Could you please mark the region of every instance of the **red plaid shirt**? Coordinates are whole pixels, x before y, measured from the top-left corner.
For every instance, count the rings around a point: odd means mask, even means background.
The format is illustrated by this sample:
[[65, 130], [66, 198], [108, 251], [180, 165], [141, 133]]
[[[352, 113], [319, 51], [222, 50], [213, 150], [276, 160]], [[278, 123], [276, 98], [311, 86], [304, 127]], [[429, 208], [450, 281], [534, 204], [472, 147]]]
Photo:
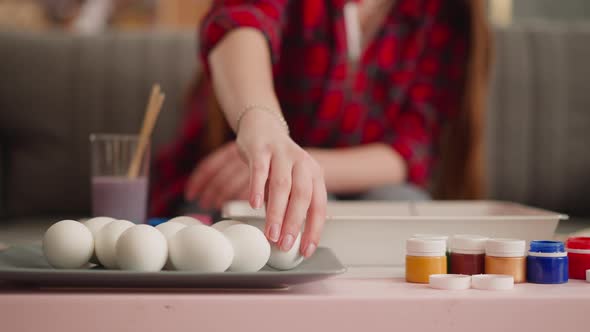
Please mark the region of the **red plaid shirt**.
[[[300, 146], [330, 148], [354, 146], [378, 142], [387, 144], [404, 158], [408, 169], [408, 181], [421, 186], [427, 186], [435, 158], [440, 126], [446, 117], [457, 111], [460, 101], [467, 57], [468, 21], [466, 10], [460, 1], [444, 0], [397, 0], [381, 27], [362, 55], [357, 68], [349, 66], [343, 10], [346, 0], [217, 0], [203, 22], [200, 32], [201, 60], [207, 69], [206, 60], [209, 53], [227, 32], [239, 27], [251, 27], [260, 30], [268, 40], [272, 55], [275, 89], [293, 138]], [[178, 140], [161, 152], [156, 162], [151, 204], [153, 216], [170, 216], [182, 200], [185, 184], [191, 172], [202, 156], [198, 145], [203, 141], [207, 113], [205, 107], [207, 88], [202, 85], [194, 98]]]

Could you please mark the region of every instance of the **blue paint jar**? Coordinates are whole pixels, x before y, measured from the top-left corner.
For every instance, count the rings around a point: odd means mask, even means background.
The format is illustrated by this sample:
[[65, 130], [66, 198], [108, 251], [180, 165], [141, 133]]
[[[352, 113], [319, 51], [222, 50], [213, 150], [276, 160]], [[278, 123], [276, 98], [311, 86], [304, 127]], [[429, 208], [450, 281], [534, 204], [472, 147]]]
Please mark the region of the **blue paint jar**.
[[531, 241], [530, 248], [527, 259], [527, 281], [531, 283], [548, 284], [555, 284], [566, 283], [568, 280], [568, 258], [565, 249], [564, 243], [557, 241]]

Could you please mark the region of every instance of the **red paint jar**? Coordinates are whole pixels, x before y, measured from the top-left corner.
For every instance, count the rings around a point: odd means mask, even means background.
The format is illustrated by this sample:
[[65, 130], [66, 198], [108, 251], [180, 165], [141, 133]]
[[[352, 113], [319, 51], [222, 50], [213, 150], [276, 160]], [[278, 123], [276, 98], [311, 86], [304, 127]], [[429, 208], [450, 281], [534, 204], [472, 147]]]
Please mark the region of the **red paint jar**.
[[569, 264], [569, 278], [572, 279], [586, 280], [586, 270], [590, 270], [590, 237], [571, 237], [567, 239], [566, 245], [568, 254]]
[[451, 241], [450, 268], [450, 273], [457, 274], [472, 275], [483, 274], [485, 271], [484, 267], [485, 263], [485, 247], [487, 239], [486, 237], [474, 235], [455, 235]]

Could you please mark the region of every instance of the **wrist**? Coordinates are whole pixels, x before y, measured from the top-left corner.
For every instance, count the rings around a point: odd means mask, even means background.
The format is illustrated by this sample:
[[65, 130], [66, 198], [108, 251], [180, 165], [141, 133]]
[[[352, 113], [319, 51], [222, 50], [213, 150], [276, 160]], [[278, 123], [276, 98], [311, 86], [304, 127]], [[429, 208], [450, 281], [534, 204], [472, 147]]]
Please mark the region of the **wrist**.
[[236, 135], [239, 135], [242, 130], [246, 127], [256, 127], [261, 126], [266, 130], [278, 129], [281, 130], [289, 136], [289, 127], [281, 112], [264, 106], [254, 105], [246, 107], [239, 115], [234, 128]]

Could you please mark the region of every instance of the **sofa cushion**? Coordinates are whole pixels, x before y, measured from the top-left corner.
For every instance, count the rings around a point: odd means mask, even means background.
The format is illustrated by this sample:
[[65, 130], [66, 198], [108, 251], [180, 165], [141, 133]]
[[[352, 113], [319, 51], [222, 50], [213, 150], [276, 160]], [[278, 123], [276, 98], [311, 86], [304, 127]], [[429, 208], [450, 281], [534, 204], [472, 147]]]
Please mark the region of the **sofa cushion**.
[[138, 133], [152, 83], [160, 82], [167, 98], [154, 133], [154, 150], [172, 138], [183, 109], [182, 104], [186, 87], [196, 72], [196, 51], [194, 33], [114, 33], [98, 36], [76, 36], [60, 33], [29, 33], [8, 32], [0, 34], [0, 71], [5, 79], [0, 82], [0, 136], [5, 149], [3, 166], [5, 175], [3, 182], [5, 196], [3, 215], [13, 216], [61, 213], [89, 213], [89, 134], [93, 132], [126, 133]]
[[590, 69], [586, 59], [590, 59], [590, 24], [570, 24], [536, 21], [497, 30], [496, 35], [496, 52], [495, 75], [492, 87], [491, 106], [487, 123], [488, 161], [490, 196], [499, 199], [516, 201], [581, 216], [590, 216], [590, 94], [588, 90], [588, 80]]

